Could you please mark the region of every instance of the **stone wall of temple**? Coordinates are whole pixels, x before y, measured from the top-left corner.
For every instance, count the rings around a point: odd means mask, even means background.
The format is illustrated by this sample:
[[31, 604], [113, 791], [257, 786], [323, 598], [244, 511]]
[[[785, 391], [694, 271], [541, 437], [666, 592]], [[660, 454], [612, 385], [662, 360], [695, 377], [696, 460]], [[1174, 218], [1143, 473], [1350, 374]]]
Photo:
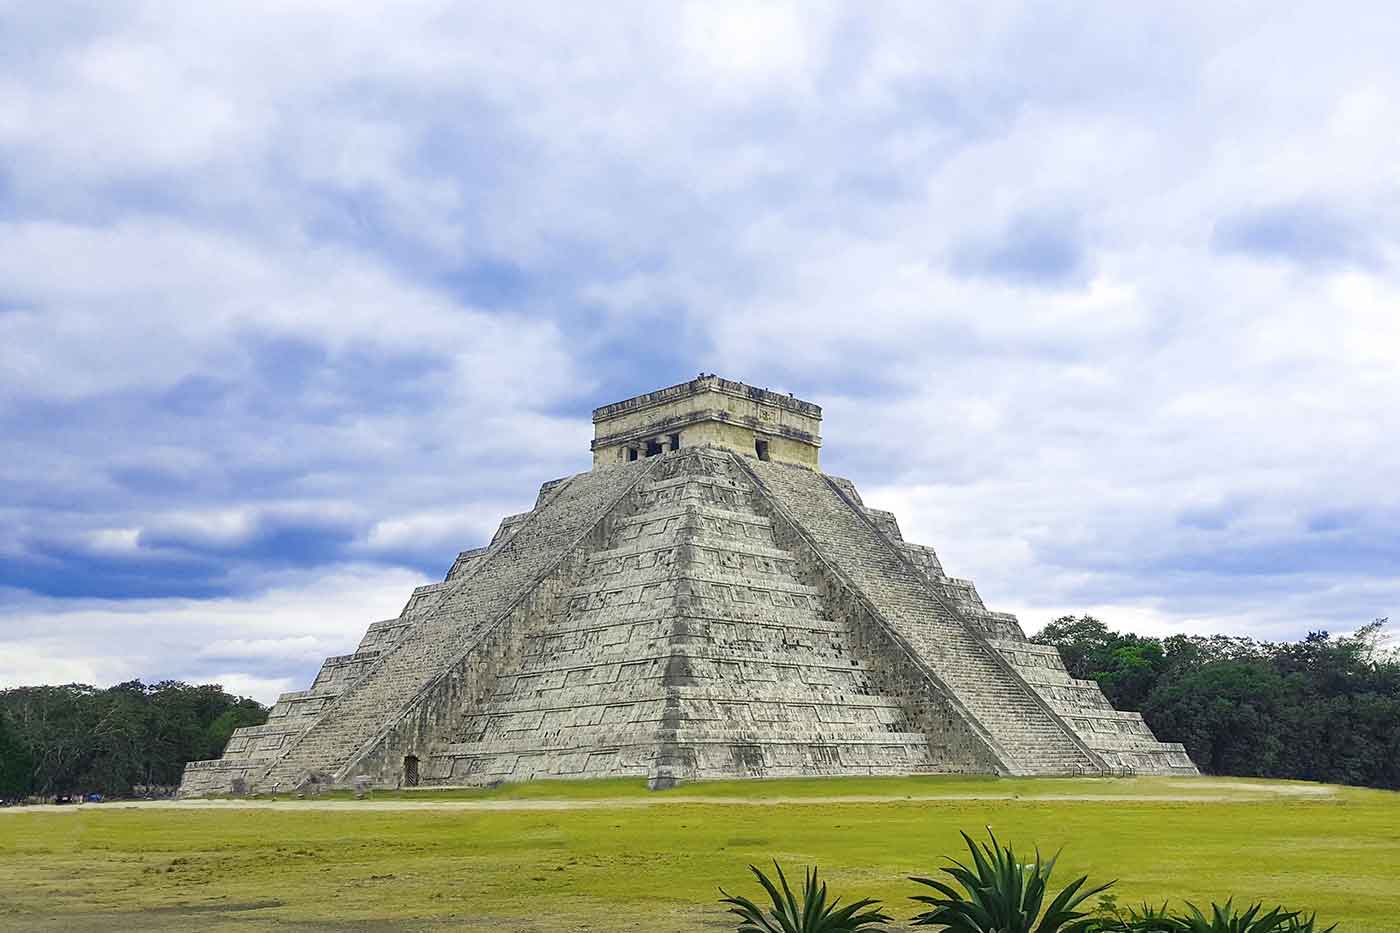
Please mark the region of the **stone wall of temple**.
[[[816, 471], [820, 409], [809, 403], [709, 376], [597, 410], [595, 449], [624, 454], [595, 470], [542, 484], [533, 510], [504, 518], [489, 545], [459, 552], [442, 582], [416, 588], [398, 618], [371, 624], [353, 653], [327, 658], [308, 689], [281, 695], [264, 725], [236, 730], [220, 760], [189, 763], [181, 791], [188, 795], [349, 783], [467, 785], [540, 778], [635, 776], [657, 787], [710, 778], [951, 772], [1032, 775], [1197, 772], [1180, 745], [1159, 743], [1137, 713], [1114, 710], [1095, 684], [1070, 678], [1056, 650], [1028, 642], [1015, 615], [988, 610], [972, 582], [948, 576], [934, 548], [905, 541], [894, 514], [866, 506], [853, 482]], [[630, 460], [621, 444], [680, 431], [684, 443]]]

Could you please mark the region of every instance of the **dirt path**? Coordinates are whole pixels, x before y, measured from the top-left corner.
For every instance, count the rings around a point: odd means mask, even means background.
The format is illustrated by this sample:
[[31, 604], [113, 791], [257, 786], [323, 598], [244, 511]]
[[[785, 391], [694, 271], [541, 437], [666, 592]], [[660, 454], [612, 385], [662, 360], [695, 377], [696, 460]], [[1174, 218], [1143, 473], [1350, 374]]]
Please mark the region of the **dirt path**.
[[740, 806], [874, 804], [950, 801], [1142, 802], [1197, 802], [1208, 803], [1295, 798], [1323, 799], [1335, 796], [1336, 788], [1322, 785], [1251, 784], [1201, 781], [1190, 785], [1209, 792], [1193, 793], [1174, 791], [1108, 794], [1076, 793], [1017, 794], [1013, 793], [950, 793], [946, 794], [736, 797], [661, 794], [645, 797], [583, 799], [427, 800], [382, 799], [350, 800], [285, 799], [275, 800], [200, 799], [156, 801], [116, 801], [102, 804], [50, 805], [3, 808], [0, 813], [73, 813], [90, 810], [135, 809], [206, 810], [241, 809], [288, 809], [339, 811], [536, 811], [640, 808], [674, 805]]

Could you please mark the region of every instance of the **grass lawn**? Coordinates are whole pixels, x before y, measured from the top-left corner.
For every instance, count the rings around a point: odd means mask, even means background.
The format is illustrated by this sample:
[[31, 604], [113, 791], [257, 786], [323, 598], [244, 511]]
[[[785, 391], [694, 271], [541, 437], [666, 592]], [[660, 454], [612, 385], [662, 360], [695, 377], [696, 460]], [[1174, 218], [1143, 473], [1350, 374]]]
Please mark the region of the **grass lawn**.
[[959, 828], [979, 835], [987, 824], [1021, 849], [1066, 847], [1056, 878], [1117, 879], [1120, 902], [1173, 898], [1283, 901], [1353, 933], [1400, 930], [1400, 794], [1299, 784], [1201, 779], [982, 779], [932, 778], [708, 783], [650, 794], [638, 782], [534, 783], [495, 790], [377, 794], [371, 800], [257, 801], [194, 808], [113, 804], [0, 813], [0, 930], [320, 930], [731, 931], [715, 901], [717, 884], [756, 895], [744, 866], [776, 857], [790, 868], [817, 861], [839, 893], [884, 898], [896, 916], [910, 917], [908, 874], [931, 872], [945, 855], [960, 855]]

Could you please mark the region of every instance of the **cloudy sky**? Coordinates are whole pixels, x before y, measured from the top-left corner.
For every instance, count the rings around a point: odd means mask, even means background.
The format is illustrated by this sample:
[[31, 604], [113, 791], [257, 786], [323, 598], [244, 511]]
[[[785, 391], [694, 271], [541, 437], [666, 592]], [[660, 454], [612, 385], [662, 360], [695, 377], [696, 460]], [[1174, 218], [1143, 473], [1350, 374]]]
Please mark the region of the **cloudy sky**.
[[501, 515], [529, 507], [541, 481], [587, 468], [592, 407], [708, 372], [798, 394], [825, 406], [823, 464], [899, 515], [907, 537], [936, 546], [951, 573], [974, 578], [991, 607], [1019, 612], [1029, 631], [1063, 612], [1094, 612], [1119, 628], [1293, 637], [1400, 613], [1400, 20], [1384, 3], [1092, 4], [910, 3], [466, 4], [0, 2], [0, 683], [209, 679], [264, 700], [305, 685], [321, 656], [351, 650], [368, 622], [396, 615], [414, 585], [440, 578], [458, 550], [484, 543]]

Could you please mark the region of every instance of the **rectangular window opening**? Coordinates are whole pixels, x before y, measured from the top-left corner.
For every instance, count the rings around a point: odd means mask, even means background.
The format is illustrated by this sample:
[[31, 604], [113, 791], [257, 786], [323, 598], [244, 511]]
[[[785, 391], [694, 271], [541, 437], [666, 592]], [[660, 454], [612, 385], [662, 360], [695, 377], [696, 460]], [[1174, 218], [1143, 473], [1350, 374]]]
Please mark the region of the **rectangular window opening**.
[[760, 439], [755, 439], [755, 449], [758, 459], [762, 461], [769, 461], [769, 445], [768, 441]]
[[680, 449], [680, 433], [674, 433], [669, 435], [669, 448], [672, 452]]
[[638, 448], [634, 447], [629, 447], [627, 451], [627, 461], [637, 461], [639, 452]]
[[660, 443], [657, 439], [651, 439], [646, 442], [645, 451], [645, 455], [649, 457], [658, 455], [662, 453], [662, 447]]

